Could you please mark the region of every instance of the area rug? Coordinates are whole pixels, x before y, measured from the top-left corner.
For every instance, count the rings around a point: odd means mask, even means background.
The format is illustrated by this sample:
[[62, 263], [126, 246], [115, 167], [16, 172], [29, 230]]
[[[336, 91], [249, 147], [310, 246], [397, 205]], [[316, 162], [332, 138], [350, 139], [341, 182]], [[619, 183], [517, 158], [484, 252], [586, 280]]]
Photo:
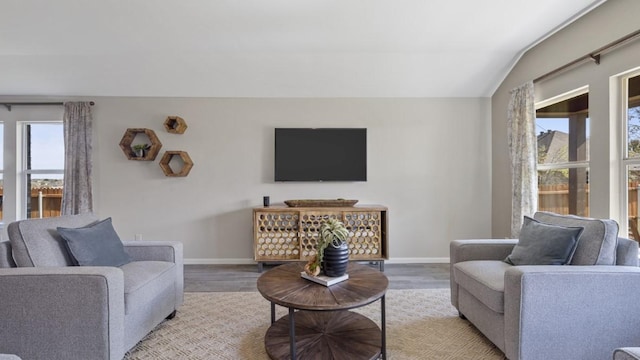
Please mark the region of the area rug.
[[[152, 359], [157, 360], [195, 359], [238, 360], [269, 360], [264, 347], [264, 336], [270, 324], [270, 304], [257, 292], [205, 292], [199, 293], [185, 293], [185, 302], [174, 319], [162, 323], [125, 356], [126, 360]], [[431, 289], [427, 290], [388, 290], [386, 297], [387, 359], [399, 360], [450, 359], [499, 360], [506, 359], [501, 352], [467, 321], [459, 318], [455, 309], [450, 303], [449, 289]], [[380, 325], [380, 302], [378, 301], [365, 307], [354, 310], [370, 318]], [[288, 310], [277, 306], [277, 317], [285, 315]]]

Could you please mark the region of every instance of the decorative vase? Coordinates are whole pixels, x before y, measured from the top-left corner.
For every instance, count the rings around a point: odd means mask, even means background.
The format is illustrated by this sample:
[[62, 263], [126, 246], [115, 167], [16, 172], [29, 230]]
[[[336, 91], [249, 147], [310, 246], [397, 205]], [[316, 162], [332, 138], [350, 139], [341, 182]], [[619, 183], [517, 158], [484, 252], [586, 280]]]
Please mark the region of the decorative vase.
[[323, 261], [321, 266], [325, 275], [331, 277], [338, 277], [344, 275], [346, 271], [348, 263], [349, 257], [349, 252], [347, 244], [343, 243], [340, 247], [337, 248], [331, 245], [327, 246], [324, 251]]

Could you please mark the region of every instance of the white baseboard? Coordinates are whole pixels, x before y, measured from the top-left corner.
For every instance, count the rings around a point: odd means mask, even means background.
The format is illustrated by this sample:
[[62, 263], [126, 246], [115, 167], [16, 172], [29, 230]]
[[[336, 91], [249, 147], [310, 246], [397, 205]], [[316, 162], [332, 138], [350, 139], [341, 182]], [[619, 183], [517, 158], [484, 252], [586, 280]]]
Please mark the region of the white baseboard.
[[[189, 259], [184, 259], [184, 264], [189, 265], [231, 265], [235, 264], [239, 265], [252, 264], [256, 264], [256, 261], [250, 258], [204, 258], [206, 259], [198, 258], [193, 258]], [[447, 257], [443, 257], [439, 258], [392, 258], [388, 260], [385, 260], [385, 264], [419, 264], [442, 263], [449, 263], [450, 259]]]

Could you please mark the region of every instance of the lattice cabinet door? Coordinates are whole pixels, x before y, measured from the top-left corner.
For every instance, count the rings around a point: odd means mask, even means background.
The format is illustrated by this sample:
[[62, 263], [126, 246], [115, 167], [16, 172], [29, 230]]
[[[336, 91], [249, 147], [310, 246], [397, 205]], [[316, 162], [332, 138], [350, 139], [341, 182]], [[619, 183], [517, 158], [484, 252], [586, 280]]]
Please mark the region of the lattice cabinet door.
[[382, 216], [380, 211], [356, 211], [350, 212], [344, 211], [342, 220], [349, 232], [349, 238], [348, 243], [351, 260], [360, 260], [379, 259], [382, 255], [383, 248], [382, 237]]
[[316, 211], [311, 210], [309, 211], [300, 211], [300, 220], [299, 224], [300, 236], [300, 251], [302, 260], [310, 260], [316, 253], [316, 247], [320, 232], [321, 225], [327, 220], [331, 218], [337, 219], [342, 221], [342, 211], [326, 211], [328, 210]]
[[266, 212], [256, 211], [254, 214], [254, 242], [255, 260], [260, 261], [295, 260], [300, 259], [300, 240], [298, 234], [298, 230], [299, 216], [297, 211], [287, 212]]

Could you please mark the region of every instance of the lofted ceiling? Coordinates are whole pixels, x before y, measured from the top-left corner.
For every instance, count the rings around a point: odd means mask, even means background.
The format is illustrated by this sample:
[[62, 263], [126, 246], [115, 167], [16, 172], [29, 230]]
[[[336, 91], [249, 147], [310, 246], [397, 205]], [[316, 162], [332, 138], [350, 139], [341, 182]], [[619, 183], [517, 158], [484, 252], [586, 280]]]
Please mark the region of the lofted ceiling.
[[253, 97], [486, 97], [491, 95], [523, 52], [540, 40], [599, 5], [601, 0], [267, 0], [2, 0], [0, 8], [0, 95], [89, 96]]

